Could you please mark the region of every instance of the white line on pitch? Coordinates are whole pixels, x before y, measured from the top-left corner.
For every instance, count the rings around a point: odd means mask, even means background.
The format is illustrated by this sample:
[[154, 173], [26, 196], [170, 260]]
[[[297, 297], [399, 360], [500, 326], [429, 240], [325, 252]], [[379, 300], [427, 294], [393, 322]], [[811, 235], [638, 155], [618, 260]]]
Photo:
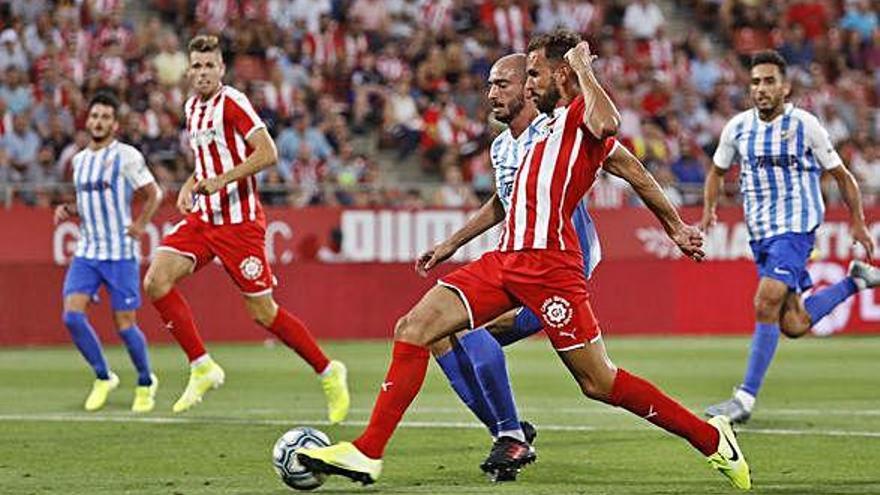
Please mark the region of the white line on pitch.
[[[876, 409], [767, 409], [761, 408], [758, 413], [763, 416], [880, 416], [880, 410]], [[521, 414], [567, 414], [604, 415], [627, 414], [617, 409], [607, 407], [597, 408], [592, 407], [574, 408], [546, 408], [520, 407]], [[406, 413], [409, 415], [416, 414], [443, 414], [468, 413], [464, 405], [460, 407], [448, 407], [416, 406]], [[285, 409], [267, 408], [260, 409], [248, 409], [240, 412], [248, 414], [273, 414], [289, 412]], [[323, 413], [326, 408], [307, 408], [297, 407], [296, 411], [302, 413]], [[366, 414], [371, 414], [372, 408], [350, 408], [351, 413]]]
[[[53, 414], [0, 414], [0, 422], [15, 422], [22, 421], [121, 423], [172, 424], [222, 424], [278, 426], [288, 427], [298, 423], [323, 426], [329, 425], [329, 421], [322, 419], [251, 419], [228, 417], [148, 417], [129, 415], [88, 415], [76, 413], [55, 413]], [[852, 431], [833, 429], [787, 429], [765, 428], [743, 428], [740, 431], [749, 433], [771, 435], [800, 435], [842, 437], [880, 438], [880, 431]], [[540, 424], [541, 431], [574, 431], [587, 432], [610, 431], [646, 431], [646, 427], [616, 428], [599, 427], [584, 425], [566, 425]], [[400, 426], [412, 428], [466, 428], [483, 429], [482, 425], [471, 422], [419, 421], [404, 421]], [[349, 421], [344, 424], [350, 426], [366, 426], [366, 421]]]

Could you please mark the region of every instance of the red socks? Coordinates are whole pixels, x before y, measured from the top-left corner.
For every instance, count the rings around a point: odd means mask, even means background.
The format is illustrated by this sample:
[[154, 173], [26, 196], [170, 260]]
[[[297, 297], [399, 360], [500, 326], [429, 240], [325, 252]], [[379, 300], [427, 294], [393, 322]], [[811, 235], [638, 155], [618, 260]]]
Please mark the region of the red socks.
[[268, 330], [275, 335], [307, 362], [313, 368], [316, 373], [321, 373], [328, 367], [329, 360], [317, 343], [302, 321], [285, 310], [279, 307], [275, 318]]
[[609, 400], [609, 404], [623, 408], [670, 432], [686, 439], [698, 450], [706, 456], [711, 455], [717, 451], [719, 438], [717, 429], [696, 416], [649, 382], [639, 377], [630, 374], [623, 369], [618, 369]]
[[382, 457], [386, 446], [406, 410], [419, 392], [426, 374], [429, 357], [429, 352], [427, 348], [395, 340], [392, 355], [392, 360], [374, 407], [368, 426], [361, 436], [352, 443], [369, 458], [378, 459]]
[[176, 288], [174, 288], [164, 296], [152, 302], [159, 313], [166, 327], [184, 351], [191, 362], [206, 354], [203, 342], [196, 328], [189, 305]]

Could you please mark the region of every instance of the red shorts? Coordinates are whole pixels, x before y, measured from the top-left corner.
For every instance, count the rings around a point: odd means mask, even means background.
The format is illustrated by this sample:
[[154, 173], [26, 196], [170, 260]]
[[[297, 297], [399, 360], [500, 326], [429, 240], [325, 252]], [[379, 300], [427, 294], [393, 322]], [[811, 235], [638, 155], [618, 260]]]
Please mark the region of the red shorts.
[[175, 226], [164, 238], [158, 249], [173, 252], [187, 257], [195, 261], [193, 271], [198, 270], [216, 257], [220, 260], [224, 268], [244, 294], [250, 296], [257, 296], [270, 293], [275, 283], [265, 252], [265, 224], [260, 221], [252, 221], [229, 225], [215, 226], [206, 223], [196, 214], [191, 214]]
[[583, 260], [577, 253], [543, 250], [528, 250], [515, 252], [502, 252], [494, 251], [442, 278], [438, 283], [457, 292], [467, 308], [472, 328], [477, 328], [491, 321], [505, 312], [521, 305], [527, 307], [542, 319], [545, 332], [556, 350], [563, 351], [583, 347], [588, 342], [593, 342], [600, 337], [598, 322], [590, 306], [583, 268]]

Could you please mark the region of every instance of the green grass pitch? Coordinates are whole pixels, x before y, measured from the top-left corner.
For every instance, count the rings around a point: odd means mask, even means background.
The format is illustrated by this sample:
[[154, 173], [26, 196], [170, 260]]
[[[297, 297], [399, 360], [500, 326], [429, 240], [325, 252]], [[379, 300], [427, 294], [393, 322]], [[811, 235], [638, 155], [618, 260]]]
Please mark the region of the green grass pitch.
[[[184, 355], [174, 346], [153, 346], [152, 359], [161, 383], [156, 412], [138, 417], [129, 412], [134, 376], [123, 348], [109, 347], [108, 359], [123, 381], [103, 411], [89, 415], [80, 408], [92, 378], [73, 347], [0, 350], [0, 494], [289, 494], [270, 467], [271, 444], [289, 427], [315, 425], [335, 439], [352, 439], [366, 420], [386, 367], [391, 345], [387, 342], [326, 343], [327, 352], [348, 363], [354, 405], [347, 425], [330, 427], [325, 422], [323, 397], [317, 382], [303, 362], [282, 346], [212, 345], [210, 351], [227, 372], [227, 383], [186, 415], [171, 415], [170, 407], [186, 383]], [[626, 413], [583, 398], [545, 341], [534, 340], [508, 348], [510, 372], [523, 418], [538, 426], [538, 462], [523, 471], [518, 482], [493, 486], [477, 468], [490, 448], [488, 437], [456, 398], [433, 363], [426, 384], [389, 447], [381, 480], [367, 489], [340, 478], [332, 478], [318, 491], [323, 493], [538, 494], [713, 494], [736, 493], [685, 443]], [[782, 342], [753, 420], [738, 435], [751, 464], [756, 494], [879, 494], [880, 485], [880, 337], [838, 338]], [[610, 338], [607, 347], [618, 365], [640, 373], [696, 411], [725, 397], [741, 377], [749, 340], [742, 338]]]

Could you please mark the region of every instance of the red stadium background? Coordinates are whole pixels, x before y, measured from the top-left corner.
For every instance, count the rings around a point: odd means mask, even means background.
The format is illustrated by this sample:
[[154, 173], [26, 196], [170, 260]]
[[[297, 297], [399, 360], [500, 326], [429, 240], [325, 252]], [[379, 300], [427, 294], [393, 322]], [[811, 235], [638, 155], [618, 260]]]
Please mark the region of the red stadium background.
[[[350, 210], [322, 208], [268, 210], [267, 247], [278, 280], [277, 300], [302, 317], [320, 339], [389, 338], [395, 321], [437, 278], [422, 279], [413, 272], [411, 261], [417, 253], [451, 233], [466, 220], [468, 212], [460, 210]], [[719, 225], [707, 235], [708, 261], [699, 264], [680, 258], [648, 211], [638, 208], [594, 211], [604, 250], [602, 262], [590, 284], [596, 311], [607, 334], [740, 334], [750, 332], [753, 324], [751, 302], [757, 274], [750, 260], [747, 236], [740, 208], [721, 209]], [[62, 307], [60, 292], [65, 269], [75, 246], [76, 226], [72, 222], [53, 227], [49, 209], [14, 208], [0, 211], [0, 226], [9, 235], [0, 246], [0, 295], [4, 309], [0, 314], [0, 345], [67, 343], [69, 337], [60, 322]], [[212, 340], [241, 341], [266, 339], [268, 335], [247, 317], [238, 293], [219, 265], [209, 266], [181, 285], [205, 337]], [[852, 252], [845, 209], [831, 209], [817, 235], [817, 252], [809, 269], [818, 285], [842, 279]], [[847, 301], [816, 327], [819, 334], [880, 332], [880, 298], [875, 291], [866, 291]], [[154, 252], [162, 232], [170, 228], [177, 214], [167, 209], [158, 214], [142, 244], [145, 260]], [[152, 341], [168, 341], [155, 310], [146, 302], [140, 314], [141, 325]], [[455, 258], [459, 262], [474, 258], [494, 245], [495, 232], [475, 240]], [[113, 333], [104, 292], [93, 320], [104, 338]], [[866, 210], [873, 238], [880, 240], [880, 207]], [[685, 209], [686, 219], [696, 221], [700, 210]], [[450, 271], [456, 264], [448, 264], [437, 275]]]

